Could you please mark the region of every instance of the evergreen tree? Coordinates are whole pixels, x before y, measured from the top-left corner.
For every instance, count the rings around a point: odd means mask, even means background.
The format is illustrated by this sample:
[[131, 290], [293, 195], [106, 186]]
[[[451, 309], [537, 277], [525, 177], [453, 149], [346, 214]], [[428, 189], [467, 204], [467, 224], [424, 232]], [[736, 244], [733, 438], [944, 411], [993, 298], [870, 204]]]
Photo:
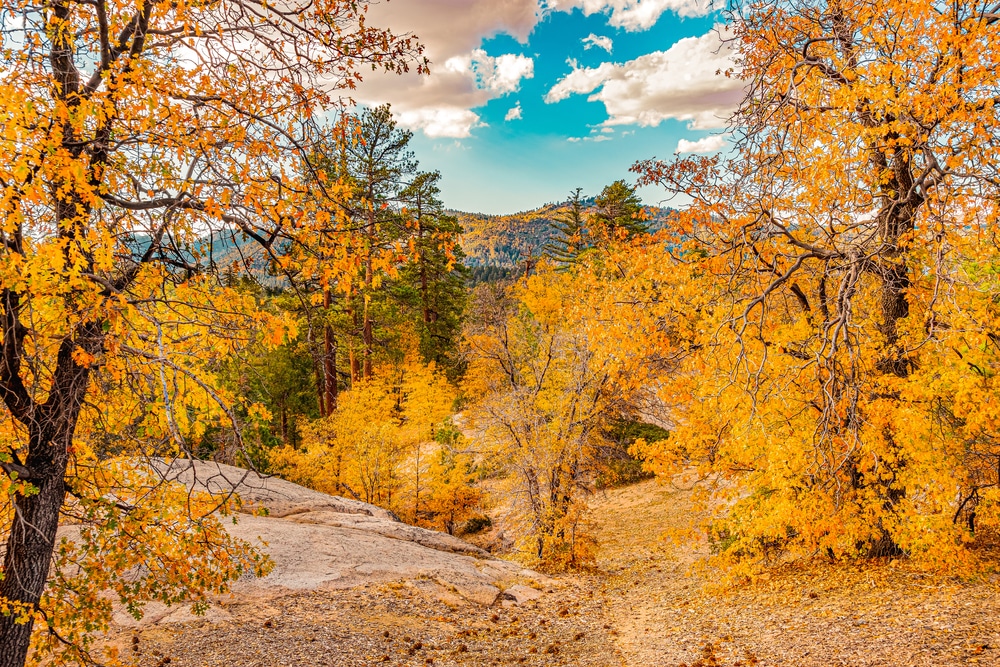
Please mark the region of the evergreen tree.
[[417, 162], [409, 148], [412, 132], [398, 128], [387, 103], [378, 107], [365, 109], [359, 118], [359, 137], [346, 145], [346, 167], [355, 185], [355, 199], [351, 202], [352, 214], [367, 240], [366, 247], [362, 249], [362, 291], [350, 302], [349, 309], [361, 336], [361, 365], [357, 353], [351, 352], [351, 378], [371, 378], [374, 347], [374, 323], [371, 305], [377, 285], [373, 260], [376, 250], [400, 240], [404, 233], [399, 224], [398, 210], [402, 203], [401, 193], [406, 187], [406, 180], [417, 171]]
[[388, 105], [363, 110], [353, 124], [346, 125], [355, 135], [329, 141], [323, 163], [327, 178], [349, 183], [350, 193], [342, 204], [350, 225], [363, 241], [344, 251], [355, 258], [358, 274], [343, 290], [328, 290], [315, 314], [317, 334], [313, 339], [317, 386], [328, 386], [319, 402], [324, 416], [336, 407], [337, 363], [347, 367], [340, 375], [352, 382], [371, 377], [379, 359], [400, 363], [408, 345], [407, 336], [415, 333], [423, 358], [450, 370], [465, 303], [466, 270], [458, 240], [462, 230], [456, 218], [446, 214], [440, 197], [439, 172], [421, 172], [409, 145], [413, 133], [399, 128]]
[[642, 204], [640, 199], [636, 194], [634, 186], [630, 186], [623, 180], [617, 180], [611, 184], [605, 187], [595, 201], [595, 210], [591, 217], [593, 221], [612, 233], [617, 233], [623, 229], [626, 236], [632, 236], [636, 234], [647, 233], [648, 229], [645, 223]]
[[586, 233], [584, 214], [584, 204], [581, 198], [582, 188], [576, 188], [572, 193], [568, 201], [569, 207], [560, 211], [551, 223], [553, 236], [543, 249], [544, 255], [564, 269], [575, 263], [579, 253], [586, 248], [584, 237]]
[[408, 206], [404, 214], [415, 254], [402, 271], [396, 292], [402, 301], [416, 310], [421, 353], [425, 361], [434, 361], [450, 373], [454, 371], [454, 354], [461, 327], [466, 300], [466, 285], [469, 279], [468, 270], [464, 265], [465, 256], [458, 242], [462, 229], [456, 217], [445, 213], [439, 190], [440, 172], [421, 172], [401, 194], [400, 198]]

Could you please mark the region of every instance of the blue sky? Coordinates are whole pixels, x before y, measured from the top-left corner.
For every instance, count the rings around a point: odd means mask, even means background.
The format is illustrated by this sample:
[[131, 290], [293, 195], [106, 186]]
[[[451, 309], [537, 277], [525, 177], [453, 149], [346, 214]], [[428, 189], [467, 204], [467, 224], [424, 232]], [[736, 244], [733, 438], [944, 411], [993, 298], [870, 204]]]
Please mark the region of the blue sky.
[[[722, 19], [707, 0], [394, 0], [373, 8], [372, 22], [400, 32], [415, 32], [425, 44], [431, 63], [431, 76], [377, 77], [364, 83], [356, 97], [366, 104], [390, 102], [400, 124], [414, 131], [413, 147], [423, 170], [440, 170], [445, 205], [463, 210], [503, 214], [533, 208], [543, 203], [563, 199], [577, 186], [592, 195], [617, 178], [635, 179], [627, 170], [638, 158], [669, 157], [676, 152], [713, 152], [724, 147], [724, 120], [740, 95], [740, 82], [715, 74], [732, 63], [719, 29]], [[664, 193], [650, 189], [640, 192], [648, 203], [659, 203]]]

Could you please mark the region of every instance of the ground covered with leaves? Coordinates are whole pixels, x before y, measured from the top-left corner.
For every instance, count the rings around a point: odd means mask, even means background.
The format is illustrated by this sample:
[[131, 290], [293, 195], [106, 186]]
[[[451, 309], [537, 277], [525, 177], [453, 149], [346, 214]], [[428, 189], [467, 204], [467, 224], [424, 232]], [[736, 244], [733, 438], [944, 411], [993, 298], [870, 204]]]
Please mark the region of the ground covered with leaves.
[[965, 581], [913, 569], [904, 563], [809, 564], [784, 567], [752, 584], [723, 585], [718, 574], [696, 565], [707, 552], [705, 545], [681, 546], [662, 538], [687, 524], [693, 510], [689, 491], [653, 481], [602, 494], [594, 499], [591, 521], [602, 546], [595, 572], [563, 578], [539, 599], [516, 606], [506, 601], [487, 608], [444, 595], [433, 581], [370, 585], [351, 589], [302, 592], [261, 599], [235, 599], [215, 610], [209, 619], [120, 631], [114, 638], [124, 652], [139, 657], [141, 667], [288, 667], [384, 665], [579, 665], [585, 667], [692, 667], [778, 665], [859, 667], [871, 665], [930, 666], [1000, 663], [1000, 620], [994, 612], [1000, 602], [996, 577]]
[[623, 664], [611, 638], [610, 626], [604, 622], [600, 597], [592, 590], [573, 584], [564, 585], [523, 606], [499, 605], [487, 607], [445, 599], [416, 582], [409, 584], [380, 584], [351, 589], [289, 594], [271, 599], [236, 602], [224, 607], [225, 618], [159, 626], [121, 633], [116, 639], [122, 648], [139, 656], [142, 667], [242, 667], [259, 666], [306, 667], [357, 667], [368, 665], [420, 666], [561, 665], [600, 667]]
[[678, 546], [664, 537], [687, 527], [694, 510], [690, 491], [657, 482], [646, 482], [613, 491], [597, 499], [592, 514], [602, 548], [598, 565], [604, 578], [601, 588], [605, 611], [617, 633], [616, 642], [629, 667], [684, 666], [688, 667], [774, 665], [859, 667], [871, 665], [906, 667], [973, 664], [1000, 665], [1000, 618], [994, 613], [1000, 601], [996, 576], [966, 582], [916, 570], [903, 563], [832, 564], [824, 562], [786, 566], [753, 583], [736, 586], [721, 584], [721, 574], [695, 565], [708, 551], [707, 544]]

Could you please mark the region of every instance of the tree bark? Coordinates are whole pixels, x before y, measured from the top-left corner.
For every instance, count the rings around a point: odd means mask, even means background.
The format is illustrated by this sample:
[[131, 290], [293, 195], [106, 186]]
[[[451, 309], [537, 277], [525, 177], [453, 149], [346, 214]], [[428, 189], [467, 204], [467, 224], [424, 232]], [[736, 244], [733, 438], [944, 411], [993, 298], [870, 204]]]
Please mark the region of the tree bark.
[[363, 326], [362, 333], [364, 349], [363, 352], [363, 378], [370, 379], [372, 375], [373, 331], [373, 326], [370, 309], [370, 298], [373, 282], [373, 273], [372, 262], [370, 254], [366, 262], [365, 275], [365, 298], [363, 306]]
[[41, 599], [47, 579], [54, 549], [60, 509], [66, 496], [64, 478], [68, 457], [64, 442], [72, 437], [71, 433], [58, 435], [55, 441], [47, 441], [46, 435], [36, 430], [31, 435], [30, 452], [27, 465], [33, 472], [33, 483], [40, 490], [36, 495], [14, 497], [15, 515], [8, 540], [4, 563], [5, 578], [0, 582], [0, 597], [16, 604], [23, 604], [32, 610], [27, 623], [17, 623], [18, 613], [0, 616], [0, 667], [24, 667], [33, 627], [33, 613]]
[[349, 362], [351, 370], [351, 380], [352, 386], [360, 379], [361, 373], [360, 364], [355, 350], [356, 346], [356, 337], [360, 324], [357, 311], [352, 304], [349, 307], [349, 316], [354, 326], [354, 331], [351, 336], [355, 338], [350, 345], [349, 352]]
[[[324, 385], [325, 415], [331, 415], [337, 408], [338, 394], [336, 371], [336, 342], [332, 328], [328, 321], [324, 327]], [[324, 293], [324, 303], [327, 319], [329, 316], [329, 310], [331, 303], [331, 294], [328, 287]]]
[[[99, 323], [88, 323], [77, 326], [74, 336], [63, 339], [58, 352], [52, 386], [45, 404], [34, 404], [28, 396], [23, 397], [31, 406], [27, 414], [18, 417], [28, 428], [29, 440], [26, 460], [27, 478], [38, 490], [37, 494], [13, 496], [15, 510], [4, 557], [4, 577], [0, 582], [0, 597], [31, 610], [28, 623], [16, 622], [17, 613], [0, 617], [0, 667], [23, 667], [30, 645], [34, 614], [44, 591], [54, 550], [60, 512], [66, 495], [65, 477], [74, 434], [89, 382], [90, 368], [76, 364], [72, 352], [78, 347], [95, 356], [101, 352], [103, 337]], [[12, 404], [14, 396], [7, 376], [3, 393], [5, 402], [16, 416], [23, 404]]]

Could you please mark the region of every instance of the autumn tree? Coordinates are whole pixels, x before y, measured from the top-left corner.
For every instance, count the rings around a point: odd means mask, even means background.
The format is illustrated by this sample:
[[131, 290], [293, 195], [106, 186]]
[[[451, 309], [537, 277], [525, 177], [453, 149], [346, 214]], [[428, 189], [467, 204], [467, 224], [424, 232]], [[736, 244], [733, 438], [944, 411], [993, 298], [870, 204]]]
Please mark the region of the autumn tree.
[[476, 484], [477, 468], [472, 452], [462, 450], [461, 439], [443, 442], [439, 439], [440, 446], [433, 454], [427, 473], [427, 492], [421, 506], [421, 514], [417, 519], [422, 524], [454, 535], [472, 518], [482, 511], [485, 495], [481, 487]]
[[[183, 408], [181, 386], [225, 411], [226, 395], [201, 378], [198, 357], [263, 325], [274, 344], [289, 330], [280, 319], [271, 322], [250, 304], [202, 274], [212, 245], [197, 239], [245, 237], [272, 254], [297, 228], [303, 205], [292, 164], [309, 154], [303, 138], [314, 114], [331, 102], [331, 91], [355, 86], [361, 65], [396, 71], [423, 67], [415, 42], [367, 25], [357, 4], [338, 0], [277, 5], [241, 0], [189, 4], [152, 0], [138, 3], [62, 0], [42, 4], [17, 0], [0, 8], [0, 112], [5, 160], [0, 167], [0, 328], [0, 393], [6, 409], [0, 454], [4, 556], [0, 594], [0, 667], [23, 667], [36, 625], [36, 658], [60, 650], [59, 661], [82, 660], [86, 632], [107, 627], [111, 608], [95, 593], [76, 599], [72, 583], [102, 583], [137, 610], [130, 596], [147, 594], [169, 601], [222, 586], [239, 571], [238, 561], [221, 559], [230, 549], [208, 510], [186, 517], [180, 502], [174, 531], [183, 542], [143, 584], [101, 579], [100, 570], [123, 576], [134, 562], [93, 557], [107, 545], [141, 554], [163, 536], [151, 506], [175, 491], [141, 494], [142, 474], [108, 466], [106, 444], [94, 432], [105, 427], [105, 394], [125, 398], [129, 381], [160, 394], [132, 431], [140, 442], [152, 434], [154, 443], [144, 452], [170, 456], [184, 450], [184, 424], [199, 413]], [[56, 528], [68, 492], [90, 524], [76, 544], [56, 549]], [[200, 573], [189, 577], [169, 559], [191, 550], [184, 560]], [[85, 569], [74, 579], [71, 570], [81, 563]]]
[[460, 519], [479, 498], [469, 486], [468, 462], [434, 437], [451, 413], [454, 390], [434, 366], [424, 364], [411, 352], [410, 358], [400, 365], [378, 367], [371, 378], [360, 380], [344, 393], [334, 413], [306, 426], [301, 448], [283, 447], [271, 452], [271, 462], [276, 472], [290, 480], [328, 493], [348, 496], [389, 509], [410, 523], [439, 525], [438, 515], [450, 512]]
[[512, 531], [524, 556], [550, 566], [580, 565], [592, 556], [591, 541], [582, 525], [587, 493], [593, 489], [600, 467], [600, 449], [607, 445], [608, 428], [620, 418], [634, 416], [644, 388], [655, 367], [640, 356], [624, 356], [593, 333], [603, 326], [603, 317], [582, 294], [595, 293], [606, 279], [598, 266], [574, 275], [543, 264], [536, 273], [506, 291], [501, 285], [478, 286], [465, 338], [469, 367], [462, 388], [472, 400], [467, 412], [474, 439], [493, 468], [508, 481], [501, 495], [513, 518]]
[[970, 557], [967, 545], [981, 529], [997, 523], [998, 445], [995, 417], [983, 411], [995, 403], [997, 352], [995, 294], [998, 146], [998, 29], [995, 3], [883, 3], [768, 0], [736, 5], [723, 35], [735, 56], [734, 73], [746, 82], [746, 96], [731, 122], [736, 142], [733, 156], [639, 163], [640, 180], [691, 197], [692, 206], [672, 219], [667, 253], [630, 262], [645, 293], [658, 286], [655, 310], [674, 328], [670, 344], [687, 359], [673, 390], [690, 401], [677, 409], [680, 425], [675, 438], [647, 451], [662, 471], [694, 463], [716, 481], [725, 500], [710, 531], [722, 555], [751, 566], [782, 552], [839, 556], [908, 554], [944, 566]]

